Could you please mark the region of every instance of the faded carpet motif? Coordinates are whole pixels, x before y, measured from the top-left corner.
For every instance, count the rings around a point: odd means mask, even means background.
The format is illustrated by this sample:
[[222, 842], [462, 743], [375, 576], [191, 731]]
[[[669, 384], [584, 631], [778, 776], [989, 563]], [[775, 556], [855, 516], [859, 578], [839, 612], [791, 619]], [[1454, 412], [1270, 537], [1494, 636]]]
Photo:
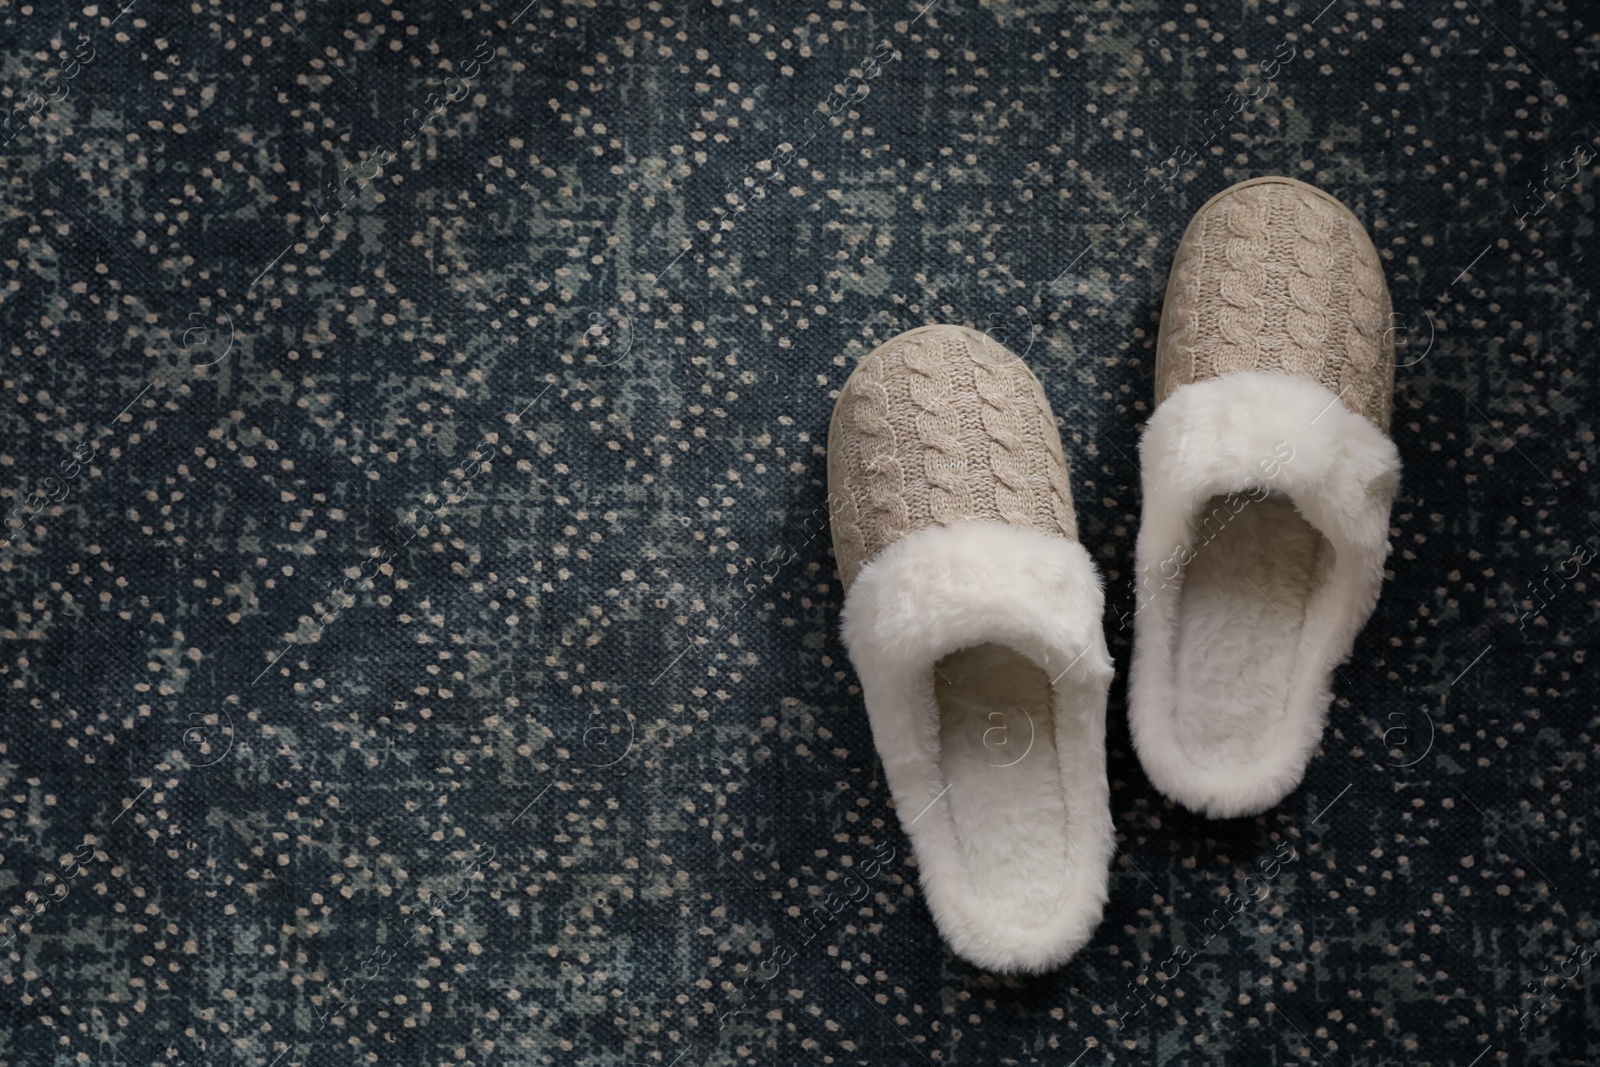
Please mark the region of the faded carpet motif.
[[[1600, 1060], [1596, 983], [1596, 589], [1595, 191], [1600, 176], [1595, 11], [1581, 4], [1133, 3], [470, 4], [161, 5], [141, 2], [0, 9], [5, 275], [0, 297], [0, 584], [0, 1065], [673, 1065], [1590, 1064]], [[835, 393], [860, 356], [902, 329], [948, 321], [982, 329], [1030, 363], [1060, 418], [1081, 539], [1108, 578], [1107, 633], [1123, 676], [1137, 595], [1138, 433], [1151, 409], [1155, 330], [1171, 254], [1193, 210], [1232, 182], [1278, 172], [1316, 184], [1347, 203], [1373, 234], [1394, 300], [1398, 367], [1393, 432], [1405, 465], [1385, 594], [1338, 679], [1331, 724], [1302, 788], [1260, 818], [1211, 823], [1165, 803], [1133, 758], [1118, 680], [1108, 738], [1117, 852], [1104, 924], [1070, 965], [1042, 979], [997, 979], [953, 958], [936, 936], [837, 633], [839, 589], [826, 523], [824, 436]]]

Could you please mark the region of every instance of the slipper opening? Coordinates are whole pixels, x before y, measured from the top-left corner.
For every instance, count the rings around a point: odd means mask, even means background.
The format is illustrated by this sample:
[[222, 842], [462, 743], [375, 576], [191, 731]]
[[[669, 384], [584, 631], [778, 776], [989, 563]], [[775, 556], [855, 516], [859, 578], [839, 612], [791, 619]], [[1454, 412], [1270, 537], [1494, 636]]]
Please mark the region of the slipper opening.
[[1137, 549], [1135, 631], [1128, 695], [1130, 730], [1144, 769], [1160, 792], [1187, 807], [1217, 818], [1255, 814], [1276, 804], [1298, 785], [1323, 733], [1337, 671], [1377, 602], [1389, 548], [1388, 516], [1400, 473], [1398, 450], [1385, 434], [1317, 382], [1278, 373], [1238, 372], [1179, 387], [1152, 415], [1140, 444], [1144, 504]]
[[1102, 632], [1103, 591], [1083, 546], [1041, 532], [984, 520], [923, 529], [886, 548], [864, 567], [846, 598], [842, 634], [861, 681], [872, 730], [901, 822], [917, 857], [924, 896], [942, 934], [959, 956], [998, 972], [1036, 973], [1063, 963], [1090, 938], [1104, 908], [1112, 840], [1104, 749], [1104, 712], [1112, 668]]
[[1173, 728], [1178, 741], [1195, 762], [1220, 769], [1254, 767], [1272, 747], [1293, 705], [1296, 683], [1307, 671], [1321, 673], [1324, 665], [1305, 637], [1309, 608], [1331, 573], [1335, 552], [1329, 540], [1300, 514], [1289, 497], [1273, 492], [1259, 500], [1246, 497], [1236, 513], [1225, 495], [1214, 495], [1201, 510], [1194, 557], [1183, 574], [1175, 619]]
[[[1075, 815], [1070, 811], [1058, 752], [1058, 730], [1049, 675], [1019, 652], [993, 642], [947, 654], [935, 666], [934, 691], [940, 722], [940, 768], [953, 831], [973, 893], [987, 901], [998, 919], [1016, 927], [1045, 926], [1059, 905], [1069, 859], [1067, 845]], [[1069, 713], [1059, 742], [1071, 745], [1073, 729]]]

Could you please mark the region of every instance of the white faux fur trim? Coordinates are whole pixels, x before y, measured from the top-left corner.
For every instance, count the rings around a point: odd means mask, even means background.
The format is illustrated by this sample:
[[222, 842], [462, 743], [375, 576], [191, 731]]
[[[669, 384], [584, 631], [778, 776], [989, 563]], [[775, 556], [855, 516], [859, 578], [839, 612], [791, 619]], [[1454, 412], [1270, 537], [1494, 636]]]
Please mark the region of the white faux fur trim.
[[[1317, 383], [1283, 374], [1244, 372], [1180, 386], [1151, 416], [1140, 444], [1144, 512], [1137, 544], [1138, 603], [1128, 701], [1132, 735], [1142, 764], [1157, 789], [1185, 806], [1218, 818], [1257, 813], [1274, 805], [1298, 785], [1327, 720], [1334, 666], [1348, 659], [1359, 631], [1376, 606], [1388, 553], [1388, 519], [1400, 472], [1399, 452], [1388, 437]], [[1300, 621], [1249, 589], [1229, 590], [1226, 576], [1185, 604], [1185, 573], [1227, 516], [1201, 530], [1203, 507], [1216, 496], [1248, 492], [1292, 517], [1284, 497], [1332, 548], [1304, 577]], [[1230, 550], [1293, 571], [1291, 544], [1242, 545], [1236, 537]], [[1279, 713], [1251, 724], [1236, 709], [1279, 699]], [[1211, 752], [1202, 760], [1184, 739], [1208, 734]], [[1186, 639], [1209, 654], [1182, 658], [1179, 646]], [[1203, 709], [1187, 722], [1180, 722], [1180, 707]]]
[[[874, 738], [899, 815], [917, 856], [923, 890], [940, 932], [959, 955], [980, 966], [1002, 972], [1038, 972], [1060, 965], [1088, 941], [1103, 914], [1113, 843], [1104, 750], [1105, 704], [1113, 669], [1102, 632], [1103, 591], [1092, 561], [1081, 545], [1043, 532], [985, 520], [919, 530], [882, 550], [861, 572], [845, 599], [842, 637], [860, 678]], [[949, 653], [986, 645], [1005, 646], [1044, 672], [1056, 767], [1031, 763], [1028, 774], [997, 774], [957, 762], [966, 782], [945, 779], [945, 767], [958, 753], [941, 751], [941, 712], [935, 693], [935, 666]], [[988, 858], [1049, 875], [996, 883], [992, 870], [976, 870]], [[982, 662], [968, 665], [981, 686], [990, 683]], [[1059, 824], [1041, 825], [1052, 811], [1059, 815]], [[1003, 650], [1030, 676], [1038, 674]]]

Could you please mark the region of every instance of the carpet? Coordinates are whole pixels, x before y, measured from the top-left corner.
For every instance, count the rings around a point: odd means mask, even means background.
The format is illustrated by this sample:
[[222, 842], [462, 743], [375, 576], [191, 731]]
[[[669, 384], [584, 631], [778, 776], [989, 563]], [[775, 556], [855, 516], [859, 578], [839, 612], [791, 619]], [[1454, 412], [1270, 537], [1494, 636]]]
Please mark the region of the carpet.
[[[1600, 167], [1594, 8], [1552, 4], [1022, 2], [580, 3], [164, 5], [11, 5], [0, 13], [4, 84], [1, 470], [0, 1065], [610, 1065], [1589, 1064], [1599, 1060], [1595, 680], [1597, 526], [1594, 207]], [[955, 959], [935, 933], [841, 644], [823, 465], [827, 417], [850, 367], [894, 333], [934, 321], [975, 325], [1029, 362], [1060, 420], [1083, 541], [1108, 581], [1107, 634], [1118, 668], [1107, 741], [1117, 847], [1105, 920], [1085, 951], [1043, 978], [1001, 978]], [[1163, 800], [1132, 755], [1124, 704], [1140, 496], [1137, 460], [1168, 263], [1193, 210], [1228, 184], [1267, 173], [1299, 177], [1344, 200], [1373, 234], [1393, 296], [1398, 369], [1393, 433], [1405, 465], [1384, 595], [1338, 678], [1331, 722], [1302, 787], [1264, 816], [1209, 822]], [[1240, 878], [1272, 867], [1265, 894], [1230, 908]]]

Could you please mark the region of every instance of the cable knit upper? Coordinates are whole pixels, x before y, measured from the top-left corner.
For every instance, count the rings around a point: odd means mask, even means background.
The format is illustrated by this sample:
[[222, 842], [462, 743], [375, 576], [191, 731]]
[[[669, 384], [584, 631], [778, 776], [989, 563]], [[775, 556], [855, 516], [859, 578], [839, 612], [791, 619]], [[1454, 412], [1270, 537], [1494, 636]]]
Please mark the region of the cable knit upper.
[[1039, 530], [1076, 541], [1076, 527], [1060, 439], [1041, 386], [1020, 358], [993, 340], [962, 326], [921, 327], [893, 338], [864, 358], [842, 388], [829, 431], [828, 474], [836, 558], [846, 590], [875, 553], [918, 529], [973, 519], [987, 519]]
[[1386, 433], [1391, 419], [1394, 370], [1391, 305], [1377, 252], [1358, 219], [1337, 200], [1307, 184], [1274, 176], [1241, 183], [1213, 197], [1192, 219], [1176, 252], [1166, 293], [1156, 361], [1156, 401], [1158, 405], [1180, 386], [1235, 371], [1281, 372], [1317, 381]]

